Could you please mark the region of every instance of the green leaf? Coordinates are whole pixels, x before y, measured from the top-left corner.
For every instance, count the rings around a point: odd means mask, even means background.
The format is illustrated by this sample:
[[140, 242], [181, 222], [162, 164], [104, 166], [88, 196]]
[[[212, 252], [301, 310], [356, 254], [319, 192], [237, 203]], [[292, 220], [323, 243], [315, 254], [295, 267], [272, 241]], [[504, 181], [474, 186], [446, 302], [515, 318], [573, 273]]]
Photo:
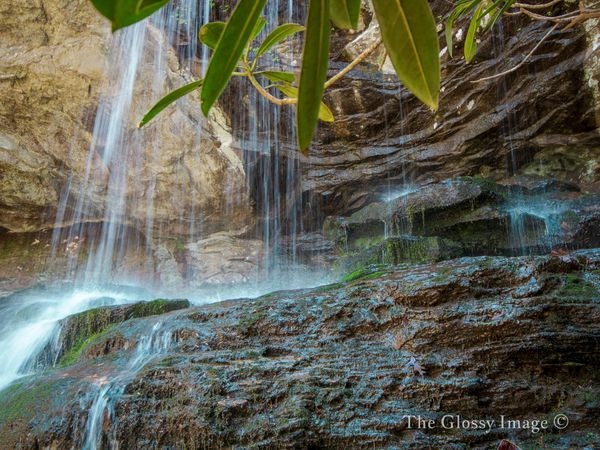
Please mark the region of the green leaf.
[[224, 29], [212, 56], [205, 75], [203, 88], [201, 92], [201, 110], [207, 116], [210, 109], [220, 96], [228, 82], [254, 31], [267, 0], [239, 0], [233, 12]]
[[295, 80], [295, 74], [291, 72], [271, 71], [262, 71], [260, 72], [255, 72], [256, 75], [261, 75], [268, 79], [268, 80], [276, 83], [277, 82], [293, 83]]
[[327, 77], [329, 57], [330, 33], [329, 0], [310, 0], [308, 8], [302, 66], [300, 75], [297, 112], [297, 129], [298, 141], [301, 151], [306, 153], [310, 145], [317, 126], [319, 109], [324, 90], [324, 84]]
[[[214, 22], [210, 22], [204, 25], [200, 29], [199, 38], [201, 42], [210, 48], [215, 49], [226, 25], [225, 22], [218, 21]], [[265, 19], [261, 17], [258, 21], [256, 26], [253, 31], [251, 39], [252, 40], [263, 30], [267, 23]]]
[[465, 39], [464, 52], [465, 59], [467, 63], [471, 62], [475, 55], [477, 47], [477, 44], [475, 40], [477, 30], [480, 26], [481, 21], [483, 17], [482, 13], [485, 6], [486, 5], [482, 4], [476, 9], [468, 29], [467, 34]]
[[146, 113], [138, 124], [138, 128], [141, 128], [172, 103], [184, 96], [196, 90], [201, 87], [203, 80], [200, 79], [177, 89], [166, 95], [158, 102]]
[[200, 41], [211, 49], [214, 49], [217, 45], [225, 27], [225, 22], [210, 22], [205, 24], [200, 28], [199, 37]]
[[112, 30], [113, 32], [119, 29], [136, 23], [149, 16], [167, 4], [170, 0], [91, 0], [96, 9], [104, 16], [112, 22]]
[[453, 29], [455, 21], [467, 13], [474, 8], [474, 7], [483, 0], [470, 0], [470, 1], [459, 3], [455, 9], [451, 13], [446, 23], [445, 30], [445, 37], [447, 45], [448, 52], [450, 57], [454, 56], [453, 55]]
[[252, 34], [250, 41], [254, 40], [262, 31], [265, 27], [267, 23], [266, 19], [262, 17], [260, 17], [257, 22]]
[[358, 29], [358, 23], [361, 7], [361, 0], [330, 0], [330, 14], [331, 20], [336, 27], [343, 29]]
[[[321, 121], [332, 123], [330, 122], [334, 122], [334, 117], [331, 111], [323, 101], [321, 101], [319, 106], [318, 117]], [[298, 89], [292, 86], [278, 84], [271, 86], [279, 90], [288, 97], [293, 98], [298, 98]]]
[[267, 52], [275, 45], [292, 35], [305, 29], [303, 26], [296, 24], [289, 23], [287, 24], [283, 24], [274, 29], [265, 39], [260, 46], [256, 54], [256, 58], [258, 58]]
[[440, 81], [439, 44], [435, 21], [427, 0], [373, 0], [374, 9], [379, 23], [384, 44], [400, 81], [418, 98], [433, 109], [437, 110], [439, 99]]
[[498, 8], [491, 17], [491, 18], [485, 28], [486, 31], [492, 28], [500, 17], [509, 9], [516, 3], [516, 0], [509, 0], [501, 7], [503, 8]]

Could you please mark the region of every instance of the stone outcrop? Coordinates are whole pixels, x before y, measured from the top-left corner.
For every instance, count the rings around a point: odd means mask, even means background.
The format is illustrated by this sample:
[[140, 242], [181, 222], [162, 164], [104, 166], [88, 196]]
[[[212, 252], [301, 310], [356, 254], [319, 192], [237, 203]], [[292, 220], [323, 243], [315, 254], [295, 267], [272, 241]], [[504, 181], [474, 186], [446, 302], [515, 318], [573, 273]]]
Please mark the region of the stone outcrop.
[[[122, 395], [115, 399], [114, 412], [99, 415], [103, 443], [118, 442], [121, 448], [171, 447], [175, 448], [226, 447], [287, 448], [496, 448], [502, 439], [510, 439], [522, 448], [539, 447], [540, 438], [548, 448], [593, 448], [600, 444], [597, 433], [600, 391], [594, 380], [600, 368], [600, 303], [600, 252], [593, 250], [555, 256], [509, 258], [499, 257], [466, 258], [415, 267], [388, 267], [379, 272], [354, 274], [341, 283], [310, 290], [276, 293], [253, 300], [231, 301], [178, 311], [162, 316], [123, 322], [90, 344], [109, 350], [94, 359], [83, 357], [70, 366], [23, 379], [4, 392], [0, 402], [0, 441], [9, 448], [62, 448], [81, 447], [92, 400], [107, 380], [117, 380], [138, 346], [101, 346], [119, 336], [139, 346], [155, 323], [162, 322], [171, 339], [167, 352], [150, 359], [138, 373], [127, 381]], [[497, 421], [490, 429], [444, 429], [439, 423], [445, 415]], [[531, 428], [499, 428], [500, 416], [513, 420], [547, 420], [546, 428], [532, 434]], [[417, 429], [413, 421], [418, 415], [437, 424], [433, 429]], [[553, 419], [562, 413], [570, 420], [565, 430], [554, 427]]]
[[99, 341], [101, 337], [107, 335], [111, 328], [117, 324], [133, 319], [164, 314], [173, 311], [188, 308], [191, 304], [186, 300], [175, 300], [157, 299], [151, 301], [121, 306], [100, 306], [66, 318], [59, 322], [60, 332], [56, 341], [50, 342], [40, 354], [35, 365], [39, 368], [45, 368], [53, 366], [64, 366], [71, 365], [79, 359], [95, 357], [115, 351], [117, 346], [125, 349], [136, 343], [129, 343], [122, 339], [113, 339], [98, 346], [90, 345], [95, 341]]
[[600, 245], [600, 195], [581, 192], [577, 185], [556, 180], [526, 177], [516, 177], [497, 183], [480, 178], [464, 177], [428, 185], [402, 193], [390, 200], [372, 203], [347, 217], [331, 216], [324, 221], [323, 236], [334, 243], [340, 258], [336, 263], [347, 270], [365, 264], [436, 261], [466, 255], [500, 255], [541, 254], [556, 250], [596, 247]]

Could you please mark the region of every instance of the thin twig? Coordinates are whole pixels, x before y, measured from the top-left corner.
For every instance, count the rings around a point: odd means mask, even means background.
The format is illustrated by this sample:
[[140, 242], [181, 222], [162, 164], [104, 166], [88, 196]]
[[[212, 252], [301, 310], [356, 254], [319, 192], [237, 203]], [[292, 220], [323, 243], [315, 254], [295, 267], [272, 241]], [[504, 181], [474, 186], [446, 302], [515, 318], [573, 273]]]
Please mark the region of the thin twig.
[[377, 41], [370, 46], [364, 51], [354, 60], [347, 66], [338, 73], [328, 80], [325, 84], [325, 90], [331, 86], [348, 73], [364, 60], [380, 46], [382, 42], [381, 37]]
[[555, 5], [563, 1], [564, 0], [553, 0], [547, 3], [537, 5], [524, 3], [516, 3], [512, 5], [512, 7], [517, 8], [525, 8], [529, 10], [536, 10], [545, 9]]
[[291, 98], [287, 98], [280, 99], [272, 95], [265, 89], [263, 87], [256, 79], [252, 73], [249, 70], [246, 75], [252, 84], [260, 94], [272, 103], [280, 106], [288, 104], [297, 104], [297, 99]]
[[572, 21], [579, 13], [579, 11], [575, 11], [559, 16], [545, 16], [535, 13], [524, 8], [520, 8], [520, 12], [528, 16], [537, 20], [555, 22], [555, 23], [568, 22]]
[[558, 26], [560, 24], [556, 23], [551, 28], [542, 38], [536, 45], [525, 57], [520, 63], [508, 70], [491, 76], [472, 81], [472, 83], [477, 83], [497, 78], [513, 72], [519, 69], [533, 54], [549, 36]]

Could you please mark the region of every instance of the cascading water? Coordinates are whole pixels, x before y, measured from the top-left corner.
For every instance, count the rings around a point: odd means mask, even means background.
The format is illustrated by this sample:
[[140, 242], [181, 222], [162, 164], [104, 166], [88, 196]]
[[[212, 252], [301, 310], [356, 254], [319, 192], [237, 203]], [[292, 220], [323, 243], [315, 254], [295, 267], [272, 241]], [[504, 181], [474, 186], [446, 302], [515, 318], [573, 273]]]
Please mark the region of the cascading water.
[[[152, 97], [158, 98], [168, 90], [163, 81], [168, 57], [166, 46], [161, 44], [163, 38], [173, 46], [185, 35], [190, 42], [196, 42], [201, 13], [195, 0], [187, 0], [155, 14], [150, 23], [139, 23], [114, 34], [111, 43], [109, 67], [106, 74], [108, 90], [99, 103], [94, 126], [92, 144], [88, 153], [83, 181], [77, 185], [73, 176], [63, 190], [52, 240], [50, 264], [54, 264], [57, 253], [63, 251], [69, 255], [67, 272], [75, 283], [76, 289], [65, 288], [57, 293], [32, 291], [31, 298], [16, 295], [14, 303], [7, 299], [2, 302], [3, 322], [0, 329], [0, 390], [16, 379], [33, 371], [43, 349], [60, 334], [59, 321], [70, 315], [98, 306], [129, 303], [149, 294], [104, 287], [115, 280], [113, 275], [128, 248], [133, 246], [145, 256], [143, 264], [152, 265], [153, 229], [153, 197], [156, 180], [151, 177], [145, 190], [147, 209], [145, 224], [137, 224], [137, 229], [145, 231], [144, 237], [138, 232], [133, 232], [128, 214], [138, 203], [127, 197], [131, 173], [140, 173], [140, 166], [149, 158], [156, 157], [161, 142], [153, 141], [151, 148], [142, 145], [144, 132], [132, 133], [132, 123], [140, 114], [134, 107], [136, 80], [142, 72], [153, 71]], [[182, 61], [188, 61], [188, 72], [194, 62], [196, 45], [179, 46]], [[98, 212], [91, 199], [105, 183], [104, 210]], [[192, 211], [188, 217], [179, 219], [189, 225], [191, 239], [196, 238], [195, 219], [196, 211]], [[127, 280], [128, 274], [124, 274], [115, 281]], [[71, 227], [59, 228], [62, 223], [71, 223]], [[189, 195], [185, 192], [173, 195]]]
[[[244, 155], [244, 164], [249, 182], [255, 194], [259, 219], [258, 230], [262, 237], [265, 249], [263, 266], [267, 272], [277, 272], [288, 265], [297, 263], [296, 237], [302, 230], [301, 214], [303, 205], [299, 181], [302, 168], [298, 159], [284, 152], [284, 148], [293, 146], [295, 142], [295, 120], [292, 108], [285, 110], [270, 103], [248, 85], [239, 90], [235, 100], [238, 105], [247, 99], [248, 106], [235, 125]], [[263, 39], [280, 21], [303, 23], [304, 11], [291, 0], [272, 0], [267, 3], [265, 14], [268, 25], [262, 33]], [[294, 72], [298, 70], [297, 55], [292, 49], [283, 59], [281, 55], [265, 54], [261, 59], [263, 66], [279, 70]], [[289, 238], [284, 247], [284, 235]]]
[[[145, 139], [146, 130], [136, 130], [134, 125], [148, 105], [133, 104], [142, 74], [152, 73], [149, 97], [158, 99], [170, 89], [165, 84], [169, 53], [166, 43], [175, 47], [181, 39], [186, 39], [188, 45], [178, 45], [183, 72], [192, 73], [196, 62], [197, 34], [203, 15], [196, 2], [189, 0], [175, 5], [170, 5], [153, 16], [150, 23], [138, 23], [115, 34], [112, 40], [106, 77], [109, 94], [103, 96], [98, 107], [84, 178], [80, 186], [76, 187], [71, 179], [62, 195], [52, 242], [54, 256], [62, 245], [71, 246], [70, 272], [77, 281], [86, 285], [111, 281], [116, 267], [124, 257], [128, 246], [134, 245], [147, 264], [151, 264], [154, 240], [161, 240], [155, 233], [154, 212], [155, 204], [156, 174], [150, 174], [145, 181], [143, 204], [146, 211], [144, 223], [132, 223], [131, 214], [141, 199], [130, 199], [130, 184], [144, 182], [131, 176], [143, 173], [143, 165], [156, 166], [161, 146], [160, 138], [153, 135], [151, 139]], [[190, 241], [198, 237], [197, 216], [202, 212], [191, 209], [184, 218], [182, 210], [177, 220], [186, 225]], [[97, 211], [91, 195], [100, 186], [106, 186], [103, 210]], [[183, 195], [193, 196], [194, 192], [174, 192], [172, 196]], [[201, 127], [197, 127], [196, 142], [201, 140]], [[71, 212], [67, 217], [67, 206], [76, 200]], [[59, 226], [65, 222], [73, 224], [65, 229]], [[98, 170], [99, 157], [103, 170]], [[86, 255], [81, 254], [85, 247]]]
[[70, 315], [96, 307], [114, 305], [130, 302], [133, 294], [124, 290], [87, 290], [73, 289], [65, 286], [51, 290], [25, 292], [3, 299], [0, 311], [2, 317], [9, 320], [4, 320], [0, 326], [0, 390], [19, 378], [35, 371], [38, 365], [54, 366], [57, 362], [52, 356], [45, 364], [40, 364], [38, 357], [50, 342], [60, 335], [59, 321]]

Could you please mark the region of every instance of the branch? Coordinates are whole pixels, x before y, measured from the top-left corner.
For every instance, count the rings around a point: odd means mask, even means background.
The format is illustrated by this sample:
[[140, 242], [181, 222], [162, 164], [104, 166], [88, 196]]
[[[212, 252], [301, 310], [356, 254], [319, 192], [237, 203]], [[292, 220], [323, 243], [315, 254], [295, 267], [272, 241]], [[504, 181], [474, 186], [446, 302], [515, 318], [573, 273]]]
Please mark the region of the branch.
[[564, 0], [553, 0], [547, 3], [537, 5], [524, 3], [516, 3], [511, 7], [518, 8], [525, 8], [529, 10], [536, 10], [545, 9], [553, 6], [563, 1]]
[[382, 38], [380, 38], [370, 46], [364, 51], [354, 60], [337, 74], [330, 78], [325, 84], [325, 89], [327, 89], [338, 81], [363, 61], [371, 54], [377, 49], [382, 42]]
[[519, 69], [533, 54], [549, 36], [558, 26], [560, 24], [556, 23], [551, 28], [542, 38], [536, 45], [525, 57], [521, 62], [512, 68], [506, 71], [487, 77], [472, 81], [470, 83], [477, 83], [497, 78], [513, 72]]
[[[380, 38], [365, 50], [358, 56], [347, 66], [327, 81], [324, 86], [326, 90], [342, 78], [362, 62], [380, 46], [382, 42], [382, 38]], [[252, 69], [246, 61], [244, 61], [246, 72], [244, 75], [247, 76], [251, 83], [262, 96], [272, 103], [278, 105], [297, 104], [297, 99], [288, 97], [281, 99], [278, 98], [269, 93], [256, 79], [253, 74]]]

